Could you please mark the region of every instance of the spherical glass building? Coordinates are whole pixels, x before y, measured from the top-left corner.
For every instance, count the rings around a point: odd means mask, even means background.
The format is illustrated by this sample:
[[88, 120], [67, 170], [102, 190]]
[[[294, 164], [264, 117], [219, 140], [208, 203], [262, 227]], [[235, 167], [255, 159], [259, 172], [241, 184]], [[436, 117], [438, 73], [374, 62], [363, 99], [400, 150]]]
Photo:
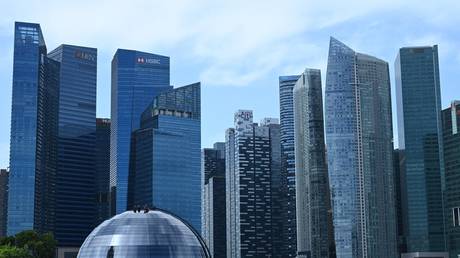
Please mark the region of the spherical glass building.
[[174, 258], [210, 258], [211, 256], [203, 240], [195, 230], [180, 218], [162, 210], [155, 209], [153, 210], [127, 211], [103, 222], [87, 237], [78, 254], [78, 258], [156, 258], [158, 257], [165, 258], [169, 257]]

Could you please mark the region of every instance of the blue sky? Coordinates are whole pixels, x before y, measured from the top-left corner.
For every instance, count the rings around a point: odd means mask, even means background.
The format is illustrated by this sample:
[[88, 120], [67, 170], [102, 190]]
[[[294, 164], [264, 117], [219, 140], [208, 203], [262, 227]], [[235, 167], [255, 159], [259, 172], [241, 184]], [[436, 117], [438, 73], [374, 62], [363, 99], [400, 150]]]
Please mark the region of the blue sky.
[[171, 81], [176, 87], [198, 81], [202, 81], [202, 147], [210, 146], [213, 142], [224, 140], [225, 129], [233, 125], [233, 113], [238, 109], [253, 109], [256, 121], [266, 117], [279, 117], [278, 75], [300, 74], [306, 67], [322, 69], [324, 87], [329, 37], [334, 36], [359, 52], [370, 54], [389, 62], [393, 90], [394, 86], [393, 67], [398, 48], [406, 46], [438, 44], [440, 53], [441, 86], [443, 108], [454, 99], [460, 99], [460, 0], [418, 1], [409, 0], [363, 1], [307, 1], [246, 1], [242, 0], [222, 1], [181, 0], [175, 1], [137, 0], [124, 1], [110, 0], [50, 1], [46, 0], [26, 1], [18, 0], [12, 1], [2, 0], [0, 4], [0, 147], [0, 167], [8, 167], [14, 21], [36, 22], [41, 24], [47, 46], [49, 51], [63, 43], [94, 47], [98, 48], [98, 80], [97, 113], [99, 117], [110, 117], [110, 61], [117, 48], [127, 48], [171, 56]]

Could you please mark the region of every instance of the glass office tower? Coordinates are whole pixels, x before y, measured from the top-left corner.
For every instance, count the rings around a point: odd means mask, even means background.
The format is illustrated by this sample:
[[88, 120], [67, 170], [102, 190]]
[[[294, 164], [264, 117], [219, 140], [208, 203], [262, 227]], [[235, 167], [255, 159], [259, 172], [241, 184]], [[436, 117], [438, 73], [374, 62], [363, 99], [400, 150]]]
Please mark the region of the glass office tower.
[[58, 141], [58, 156], [56, 180], [55, 225], [54, 234], [60, 246], [70, 246], [79, 247], [95, 225], [94, 215], [95, 203], [95, 168], [96, 98], [97, 61], [97, 50], [92, 48], [68, 45], [62, 45], [47, 54], [50, 58], [60, 63], [59, 116]]
[[442, 113], [442, 120], [444, 152], [445, 175], [446, 191], [445, 197], [446, 211], [446, 229], [449, 254], [451, 258], [458, 258], [460, 255], [460, 179], [460, 134], [459, 130], [460, 126], [460, 101], [453, 101], [450, 107], [443, 110]]
[[57, 112], [58, 98], [59, 64], [46, 57], [46, 47], [39, 24], [15, 22], [14, 49], [11, 126], [10, 149], [10, 171], [7, 224], [7, 235], [13, 235], [23, 230], [36, 229], [52, 230], [53, 226], [52, 218], [54, 206], [53, 200], [54, 188], [54, 179], [56, 154], [53, 150], [57, 135]]
[[280, 116], [280, 132], [281, 154], [281, 189], [283, 201], [282, 202], [282, 229], [281, 233], [282, 245], [280, 251], [281, 257], [296, 257], [297, 247], [296, 237], [296, 215], [295, 178], [294, 123], [293, 90], [295, 84], [300, 77], [299, 75], [293, 75], [291, 76], [280, 76], [279, 79]]
[[408, 253], [421, 252], [442, 252], [446, 251], [443, 210], [443, 185], [444, 175], [442, 147], [441, 105], [438, 54], [437, 46], [430, 47], [406, 47], [400, 49], [395, 62], [399, 147], [405, 154], [404, 166], [400, 169], [404, 176], [403, 189], [406, 200], [402, 209], [405, 223], [404, 235], [405, 235]]
[[332, 231], [330, 221], [331, 217], [329, 212], [331, 204], [330, 199], [328, 174], [326, 156], [326, 149], [324, 141], [324, 127], [321, 76], [320, 70], [314, 69], [307, 69], [302, 73], [293, 90], [294, 102], [295, 146], [296, 181], [297, 253], [297, 257], [314, 258], [332, 257], [333, 240]]
[[163, 91], [171, 89], [170, 82], [169, 57], [136, 51], [130, 50], [118, 49], [112, 61], [111, 119], [112, 124], [111, 133], [110, 181], [111, 189], [114, 201], [116, 207], [111, 207], [112, 211], [117, 214], [127, 210], [127, 196], [131, 134], [135, 130], [139, 128], [140, 124], [140, 118], [142, 113], [150, 103], [154, 97]]
[[141, 127], [133, 133], [132, 139], [128, 199], [129, 206], [141, 205], [141, 207], [145, 205], [153, 206], [170, 211], [183, 218], [194, 227], [197, 231], [201, 231], [201, 103], [200, 82], [161, 93], [155, 97], [151, 103], [143, 113], [141, 119]]
[[[201, 232], [204, 239], [208, 246], [213, 257], [226, 257], [226, 219], [225, 168], [225, 147], [224, 143], [215, 143], [213, 148], [205, 148], [202, 152], [202, 165], [204, 181], [203, 187], [202, 204], [202, 227]], [[224, 149], [219, 149], [223, 145]]]
[[341, 258], [358, 257], [380, 258], [397, 257], [396, 236], [396, 220], [394, 205], [393, 154], [393, 142], [389, 72], [387, 63], [377, 58], [356, 52], [336, 39], [331, 37], [327, 70], [325, 106], [326, 130], [328, 165], [333, 207], [334, 228], [337, 257]]
[[110, 218], [110, 119], [104, 118], [96, 118], [96, 173], [95, 177], [96, 187], [96, 212], [97, 210], [96, 225], [101, 223], [106, 219]]
[[272, 257], [272, 216], [271, 169], [272, 163], [271, 153], [272, 147], [270, 141], [270, 128], [264, 124], [260, 126], [253, 123], [251, 110], [239, 110], [234, 115], [235, 128], [228, 129], [226, 133], [226, 172], [227, 228], [227, 257]]

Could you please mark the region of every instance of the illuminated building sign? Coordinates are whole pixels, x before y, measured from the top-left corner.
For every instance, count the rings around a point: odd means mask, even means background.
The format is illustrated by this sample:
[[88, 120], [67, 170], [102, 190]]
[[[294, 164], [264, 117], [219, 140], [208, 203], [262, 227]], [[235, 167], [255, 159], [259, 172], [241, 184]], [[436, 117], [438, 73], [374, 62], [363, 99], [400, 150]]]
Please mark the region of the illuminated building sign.
[[160, 60], [159, 59], [149, 58], [139, 57], [136, 59], [137, 63], [142, 64], [160, 64]]
[[96, 60], [95, 55], [91, 54], [81, 51], [76, 51], [75, 53], [75, 57], [81, 59], [87, 60], [90, 61], [94, 61]]

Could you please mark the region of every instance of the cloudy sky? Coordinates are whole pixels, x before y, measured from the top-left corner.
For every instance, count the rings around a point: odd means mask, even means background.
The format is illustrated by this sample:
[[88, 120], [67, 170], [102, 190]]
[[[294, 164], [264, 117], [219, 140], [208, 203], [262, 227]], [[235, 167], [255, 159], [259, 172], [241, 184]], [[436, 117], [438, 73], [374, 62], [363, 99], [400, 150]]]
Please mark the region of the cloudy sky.
[[99, 117], [110, 117], [110, 61], [117, 48], [133, 49], [171, 56], [171, 81], [176, 87], [198, 81], [202, 81], [202, 147], [210, 146], [213, 142], [224, 140], [224, 130], [233, 125], [233, 113], [238, 109], [253, 109], [256, 120], [266, 117], [279, 117], [278, 76], [301, 73], [306, 68], [321, 68], [325, 80], [325, 74], [329, 37], [334, 36], [357, 51], [376, 56], [389, 62], [394, 87], [393, 65], [398, 49], [404, 46], [439, 44], [443, 108], [454, 99], [460, 99], [460, 0], [419, 1], [405, 0], [365, 1], [318, 0], [248, 1], [241, 0], [223, 1], [176, 0], [165, 1], [149, 0], [96, 0], [60, 1], [38, 0], [34, 1], [10, 0], [0, 0], [0, 79], [0, 168], [8, 166], [9, 149], [14, 21], [36, 22], [41, 24], [48, 50], [52, 50], [62, 43], [94, 47], [98, 48], [98, 80], [97, 113]]

